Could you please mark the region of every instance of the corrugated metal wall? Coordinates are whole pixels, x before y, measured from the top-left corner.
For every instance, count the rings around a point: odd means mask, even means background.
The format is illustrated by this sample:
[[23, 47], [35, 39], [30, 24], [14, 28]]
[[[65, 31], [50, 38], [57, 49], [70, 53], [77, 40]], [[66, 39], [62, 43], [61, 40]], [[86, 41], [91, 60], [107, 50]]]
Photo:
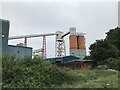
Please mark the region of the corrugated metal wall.
[[32, 55], [32, 48], [24, 47], [19, 46], [15, 46], [9, 45], [7, 51], [8, 54], [11, 55], [16, 55], [14, 56], [22, 58], [27, 57], [31, 57]]
[[0, 50], [2, 54], [7, 53], [10, 55], [16, 55], [16, 57], [21, 57], [22, 58], [26, 56], [27, 57], [32, 57], [32, 48], [26, 47], [20, 47], [16, 46], [8, 45], [9, 31], [9, 21], [7, 20], [0, 19]]

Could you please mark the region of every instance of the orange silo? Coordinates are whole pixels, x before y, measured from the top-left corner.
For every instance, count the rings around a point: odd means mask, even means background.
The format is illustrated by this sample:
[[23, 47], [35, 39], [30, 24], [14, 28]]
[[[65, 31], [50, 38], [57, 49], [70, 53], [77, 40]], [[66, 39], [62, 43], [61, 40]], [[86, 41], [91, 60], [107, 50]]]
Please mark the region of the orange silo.
[[77, 49], [77, 36], [75, 35], [70, 35], [69, 38], [70, 45], [70, 49]]
[[84, 38], [85, 33], [76, 33], [76, 29], [77, 28], [73, 27], [71, 28], [70, 29], [70, 34], [69, 38], [70, 48], [70, 55], [71, 55], [81, 58], [79, 59], [83, 59], [86, 55], [86, 51], [85, 40], [85, 36]]
[[77, 40], [78, 44], [77, 42], [78, 46], [78, 49], [82, 50], [86, 49], [85, 43], [85, 39], [84, 35], [79, 35], [81, 36], [77, 36]]

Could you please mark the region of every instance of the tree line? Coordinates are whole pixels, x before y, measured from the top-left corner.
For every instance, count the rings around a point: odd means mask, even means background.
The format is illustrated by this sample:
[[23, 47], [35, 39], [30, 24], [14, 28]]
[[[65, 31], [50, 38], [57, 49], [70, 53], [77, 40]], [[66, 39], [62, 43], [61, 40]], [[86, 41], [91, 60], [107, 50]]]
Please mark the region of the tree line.
[[112, 29], [110, 29], [106, 34], [106, 35], [105, 39], [96, 40], [93, 44], [91, 44], [89, 48], [90, 50], [90, 59], [94, 60], [96, 64], [96, 66], [101, 65], [105, 65], [109, 67], [111, 69], [118, 69], [120, 70], [119, 66], [120, 64], [120, 28], [116, 27], [118, 28]]

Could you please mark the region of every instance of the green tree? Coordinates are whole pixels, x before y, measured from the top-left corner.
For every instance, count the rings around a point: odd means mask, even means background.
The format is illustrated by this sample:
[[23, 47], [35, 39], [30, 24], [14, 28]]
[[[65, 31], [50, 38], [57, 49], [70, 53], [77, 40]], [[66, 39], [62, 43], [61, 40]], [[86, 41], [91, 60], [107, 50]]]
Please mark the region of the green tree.
[[113, 69], [120, 70], [120, 58], [109, 58], [105, 60], [106, 65], [111, 69]]
[[[112, 44], [116, 46], [119, 50], [120, 52], [120, 28], [114, 28], [116, 29], [111, 29], [110, 31], [106, 33], [107, 35], [105, 39], [111, 43]], [[120, 53], [119, 54], [120, 56]]]
[[113, 45], [107, 41], [105, 40], [96, 40], [96, 42], [90, 46], [90, 51], [91, 49], [90, 55], [91, 53], [91, 59], [96, 60], [94, 61], [98, 64], [104, 64], [104, 60], [108, 58], [113, 57], [113, 58], [118, 57], [118, 52], [119, 52], [117, 48]]
[[120, 28], [114, 28], [116, 29], [111, 29], [110, 31], [106, 33], [107, 35], [105, 39], [97, 40], [92, 44], [91, 45], [89, 49], [91, 50], [90, 53], [90, 55], [91, 59], [95, 60], [95, 61], [97, 65], [100, 64], [104, 64], [106, 59], [111, 58], [118, 58], [120, 55]]

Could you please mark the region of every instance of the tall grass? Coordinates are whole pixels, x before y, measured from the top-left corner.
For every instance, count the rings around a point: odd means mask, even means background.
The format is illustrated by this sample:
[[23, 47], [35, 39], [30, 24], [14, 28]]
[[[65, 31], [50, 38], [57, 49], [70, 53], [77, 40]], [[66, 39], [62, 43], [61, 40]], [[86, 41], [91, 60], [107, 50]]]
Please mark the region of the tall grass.
[[89, 70], [91, 69], [82, 69], [80, 70], [71, 70], [68, 72], [74, 73], [76, 76], [78, 80], [79, 81], [74, 82], [71, 86], [71, 84], [63, 84], [62, 87], [67, 88], [118, 88], [118, 71], [101, 70], [93, 69]]

